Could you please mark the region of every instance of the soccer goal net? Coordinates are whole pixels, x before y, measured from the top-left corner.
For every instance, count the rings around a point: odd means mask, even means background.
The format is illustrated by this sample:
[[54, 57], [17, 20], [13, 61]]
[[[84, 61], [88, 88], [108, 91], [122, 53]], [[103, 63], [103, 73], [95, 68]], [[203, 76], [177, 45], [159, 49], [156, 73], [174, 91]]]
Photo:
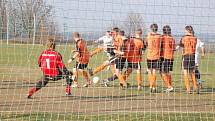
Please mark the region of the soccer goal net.
[[134, 121], [138, 120], [153, 121], [159, 120], [166, 121], [215, 121], [215, 81], [215, 6], [215, 0], [0, 0], [0, 120], [4, 121], [19, 120], [39, 120], [37, 121], [56, 120], [64, 121], [77, 120], [96, 120], [100, 121], [105, 120]]

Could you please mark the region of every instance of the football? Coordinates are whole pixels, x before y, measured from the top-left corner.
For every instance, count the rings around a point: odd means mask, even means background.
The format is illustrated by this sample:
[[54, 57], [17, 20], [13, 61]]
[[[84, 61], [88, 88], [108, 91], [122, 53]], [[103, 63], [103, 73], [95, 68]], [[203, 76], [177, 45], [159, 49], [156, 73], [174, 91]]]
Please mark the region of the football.
[[93, 77], [93, 83], [96, 84], [99, 82], [99, 77], [95, 76], [97, 77]]

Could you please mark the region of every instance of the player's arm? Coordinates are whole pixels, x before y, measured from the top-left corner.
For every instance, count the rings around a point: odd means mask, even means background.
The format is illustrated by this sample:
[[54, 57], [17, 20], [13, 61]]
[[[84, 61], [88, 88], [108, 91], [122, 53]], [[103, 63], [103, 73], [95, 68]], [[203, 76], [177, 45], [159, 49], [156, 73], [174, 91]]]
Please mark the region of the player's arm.
[[77, 45], [79, 46], [77, 46], [73, 56], [68, 60], [69, 65], [77, 56], [79, 56], [81, 49], [80, 48], [80, 44]]
[[38, 64], [40, 68], [41, 66], [42, 53], [41, 53], [38, 59]]
[[205, 50], [204, 43], [200, 40], [201, 53], [202, 57], [206, 56], [205, 55]]
[[172, 42], [173, 50], [174, 51], [178, 50], [177, 49], [176, 42], [175, 44], [175, 39], [173, 37], [173, 44]]
[[75, 59], [79, 54], [79, 52], [75, 52], [74, 54], [68, 61], [69, 65], [74, 59], [75, 61]]
[[124, 53], [122, 50], [124, 49], [123, 46], [124, 43], [122, 39], [117, 40], [119, 41], [118, 46], [118, 48], [113, 50], [114, 53], [118, 55], [123, 55]]
[[184, 39], [181, 39], [179, 45], [179, 47], [184, 47], [183, 40]]
[[201, 54], [203, 58], [205, 55], [205, 50], [204, 46], [202, 47], [201, 48], [201, 53], [203, 54]]
[[62, 57], [60, 53], [58, 53], [57, 58], [57, 66], [61, 71], [63, 75], [67, 75], [69, 72], [63, 62], [63, 61]]
[[101, 42], [104, 40], [104, 36], [102, 37], [101, 37], [95, 41], [96, 43]]
[[97, 48], [91, 53], [90, 54], [91, 57], [103, 51], [105, 49], [101, 47], [100, 47], [98, 48]]
[[145, 51], [147, 47], [146, 42], [147, 41], [143, 39], [142, 43], [143, 42], [142, 52], [143, 51]]

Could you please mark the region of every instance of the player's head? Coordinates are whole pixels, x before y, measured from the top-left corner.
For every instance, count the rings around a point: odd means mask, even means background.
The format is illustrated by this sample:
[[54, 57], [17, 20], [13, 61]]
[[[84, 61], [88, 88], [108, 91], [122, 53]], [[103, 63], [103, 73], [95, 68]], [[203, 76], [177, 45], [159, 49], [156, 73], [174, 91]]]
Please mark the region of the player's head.
[[189, 25], [185, 27], [185, 33], [194, 35], [194, 31], [192, 26]]
[[112, 35], [114, 36], [118, 34], [119, 32], [119, 28], [118, 27], [114, 27], [112, 30]]
[[154, 23], [155, 24], [151, 24], [150, 26], [150, 30], [155, 33], [158, 31], [158, 25]]
[[50, 38], [48, 39], [46, 44], [48, 49], [50, 49], [54, 50], [56, 45], [53, 38]]
[[163, 34], [166, 35], [171, 35], [171, 27], [169, 25], [165, 25], [163, 28]]
[[74, 32], [73, 35], [73, 39], [76, 41], [80, 39], [80, 34], [78, 32]]
[[110, 31], [106, 31], [105, 34], [106, 36], [110, 36], [111, 34], [111, 32]]
[[122, 30], [118, 33], [122, 36], [125, 36], [125, 31]]
[[141, 38], [142, 34], [142, 29], [137, 29], [135, 32], [135, 37], [137, 38]]

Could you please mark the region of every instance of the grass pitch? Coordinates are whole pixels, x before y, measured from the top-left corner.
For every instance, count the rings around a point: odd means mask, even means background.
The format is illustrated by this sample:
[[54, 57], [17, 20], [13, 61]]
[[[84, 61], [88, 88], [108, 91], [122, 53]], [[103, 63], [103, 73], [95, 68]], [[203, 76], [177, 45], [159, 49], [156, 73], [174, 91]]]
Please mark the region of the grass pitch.
[[[147, 77], [145, 73], [146, 69], [146, 64], [144, 60], [142, 64], [143, 69], [142, 73], [143, 79], [143, 84], [144, 88], [142, 92], [137, 92], [135, 72], [129, 77], [128, 81], [131, 85], [130, 89], [121, 90], [118, 85], [118, 81], [113, 82], [111, 87], [105, 88], [99, 85], [95, 85], [88, 88], [76, 88], [72, 90], [72, 96], [68, 97], [64, 96], [64, 80], [49, 83], [47, 87], [44, 88], [34, 95], [33, 99], [31, 100], [26, 99], [26, 95], [30, 87], [32, 87], [37, 80], [42, 74], [37, 64], [37, 59], [39, 55], [45, 47], [41, 45], [24, 45], [10, 44], [8, 45], [4, 44], [0, 44], [0, 119], [3, 120], [129, 120], [144, 120], [183, 121], [187, 120], [192, 121], [211, 121], [215, 120], [214, 108], [215, 110], [214, 89], [215, 85], [214, 81], [215, 77], [214, 73], [215, 71], [215, 54], [208, 54], [200, 61], [200, 70], [202, 74], [203, 88], [201, 95], [193, 94], [189, 95], [185, 94], [183, 78], [181, 68], [181, 52], [177, 51], [175, 54], [175, 58], [173, 76], [173, 81], [175, 89], [175, 92], [168, 94], [164, 93], [165, 87], [158, 73], [157, 76], [158, 93], [154, 94], [149, 93]], [[61, 45], [56, 48], [62, 55], [66, 66], [70, 69], [74, 68], [74, 63], [70, 65], [66, 64], [66, 63], [70, 56], [71, 48], [75, 48], [71, 45]], [[88, 66], [94, 68], [102, 63], [106, 59], [106, 55], [104, 53], [100, 53], [92, 58]], [[105, 70], [97, 75], [102, 79], [109, 77], [111, 74], [111, 70]], [[80, 77], [79, 80], [81, 86], [86, 82]], [[88, 49], [93, 50], [93, 46]]]

